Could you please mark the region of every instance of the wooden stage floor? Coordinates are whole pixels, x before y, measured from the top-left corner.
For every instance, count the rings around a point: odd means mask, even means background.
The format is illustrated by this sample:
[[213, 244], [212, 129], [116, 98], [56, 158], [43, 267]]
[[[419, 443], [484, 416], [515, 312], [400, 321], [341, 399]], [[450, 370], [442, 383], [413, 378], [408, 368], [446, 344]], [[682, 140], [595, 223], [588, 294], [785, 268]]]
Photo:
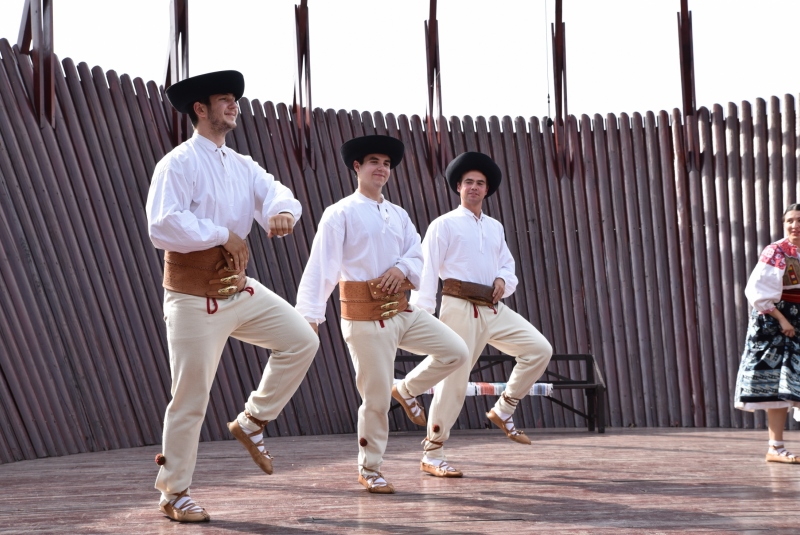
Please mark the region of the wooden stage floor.
[[[268, 445], [275, 458], [275, 475], [261, 474], [237, 441], [201, 443], [192, 494], [213, 516], [209, 524], [184, 525], [167, 520], [157, 509], [158, 493], [152, 488], [157, 469], [153, 461], [158, 446], [29, 461], [0, 466], [0, 533], [111, 533], [154, 534], [271, 533], [280, 534], [333, 533], [373, 534], [536, 533], [800, 533], [800, 466], [764, 463], [767, 431], [735, 430], [608, 429], [604, 435], [578, 430], [544, 430], [531, 432], [533, 446], [516, 445], [494, 430], [456, 431], [448, 444], [452, 463], [466, 472], [463, 479], [438, 479], [418, 471], [422, 432], [391, 435], [383, 471], [399, 492], [391, 496], [370, 495], [357, 483], [355, 435], [343, 435], [268, 439]], [[787, 433], [787, 443], [800, 453], [800, 435]]]

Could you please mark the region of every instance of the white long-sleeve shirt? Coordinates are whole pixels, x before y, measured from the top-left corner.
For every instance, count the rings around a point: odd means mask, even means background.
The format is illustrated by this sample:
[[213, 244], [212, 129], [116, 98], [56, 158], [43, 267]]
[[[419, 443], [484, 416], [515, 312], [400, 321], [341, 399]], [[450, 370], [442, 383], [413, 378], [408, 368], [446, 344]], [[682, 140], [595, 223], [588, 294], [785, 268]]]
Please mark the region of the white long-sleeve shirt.
[[191, 138], [168, 153], [156, 166], [148, 195], [146, 206], [149, 235], [154, 246], [161, 249], [182, 253], [204, 250], [227, 242], [231, 231], [243, 238], [250, 233], [254, 217], [266, 230], [270, 217], [282, 212], [290, 212], [297, 223], [302, 213], [301, 206], [288, 188], [276, 180], [248, 156], [241, 155], [226, 146], [217, 147], [215, 143], [195, 132]]
[[468, 209], [460, 206], [455, 209], [435, 219], [429, 227], [422, 243], [424, 262], [420, 283], [417, 291], [412, 291], [410, 302], [415, 305], [431, 313], [435, 311], [438, 280], [452, 278], [493, 287], [496, 278], [502, 278], [505, 282], [504, 298], [514, 293], [518, 282], [515, 272], [515, 263], [505, 240], [504, 229], [500, 222], [482, 213], [478, 218]]
[[794, 268], [787, 275], [787, 258], [800, 260], [797, 248], [785, 238], [767, 246], [762, 253], [748, 280], [745, 290], [745, 294], [750, 304], [761, 313], [769, 313], [775, 308], [775, 304], [781, 300], [781, 296], [784, 289], [800, 289], [800, 273], [796, 273]]
[[419, 285], [422, 266], [422, 254], [419, 235], [405, 210], [384, 199], [379, 203], [357, 192], [326, 208], [319, 223], [308, 261], [298, 288], [296, 309], [307, 320], [318, 324], [325, 321], [326, 302], [339, 280], [350, 281], [366, 281], [379, 277], [392, 267], [397, 267], [415, 287]]

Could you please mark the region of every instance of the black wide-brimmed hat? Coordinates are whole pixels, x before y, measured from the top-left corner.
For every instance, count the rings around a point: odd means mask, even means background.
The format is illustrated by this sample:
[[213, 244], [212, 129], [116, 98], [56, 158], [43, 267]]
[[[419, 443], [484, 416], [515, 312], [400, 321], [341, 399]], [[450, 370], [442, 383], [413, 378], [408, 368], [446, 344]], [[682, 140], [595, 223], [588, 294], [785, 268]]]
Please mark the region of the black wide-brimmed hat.
[[390, 168], [394, 169], [402, 160], [404, 152], [404, 144], [398, 139], [389, 136], [379, 135], [368, 135], [349, 140], [343, 144], [340, 149], [340, 153], [344, 164], [353, 171], [353, 162], [361, 159], [370, 154], [378, 154], [387, 155], [390, 159]]
[[502, 172], [495, 162], [488, 155], [478, 152], [465, 152], [453, 159], [447, 167], [445, 174], [450, 187], [454, 192], [458, 193], [457, 185], [461, 180], [464, 174], [474, 170], [479, 171], [485, 175], [487, 180], [488, 189], [486, 197], [491, 196], [498, 188], [502, 180]]
[[167, 96], [172, 106], [180, 113], [188, 113], [192, 108], [195, 102], [203, 100], [212, 95], [232, 93], [237, 101], [241, 98], [244, 92], [244, 78], [240, 72], [233, 70], [226, 70], [203, 74], [182, 80], [172, 85], [166, 89]]

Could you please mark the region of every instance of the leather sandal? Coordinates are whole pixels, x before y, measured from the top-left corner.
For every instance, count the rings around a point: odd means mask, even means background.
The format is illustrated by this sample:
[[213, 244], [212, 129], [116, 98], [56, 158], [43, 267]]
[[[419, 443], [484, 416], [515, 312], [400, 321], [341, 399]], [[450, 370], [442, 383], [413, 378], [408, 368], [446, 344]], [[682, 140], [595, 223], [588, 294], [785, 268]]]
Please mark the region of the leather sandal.
[[[463, 472], [451, 466], [445, 461], [438, 465], [431, 463], [427, 463], [422, 460], [420, 466], [420, 470], [428, 473], [437, 477], [450, 477], [455, 478], [463, 476]], [[426, 457], [428, 452], [442, 448], [444, 443], [441, 441], [435, 441], [426, 436], [422, 443], [424, 452], [423, 460]]]
[[766, 462], [773, 462], [793, 464], [800, 464], [800, 457], [797, 456], [791, 453], [782, 445], [778, 447], [774, 446], [770, 446], [765, 459]]
[[176, 496], [174, 499], [164, 504], [161, 504], [159, 508], [164, 515], [173, 520], [180, 522], [209, 522], [210, 516], [206, 510], [197, 504], [192, 499], [187, 493], [189, 489], [187, 488]]
[[463, 472], [450, 465], [445, 461], [438, 465], [427, 463], [421, 460], [420, 466], [420, 470], [437, 477], [452, 478], [459, 478], [463, 476]]
[[[228, 423], [227, 426], [230, 431], [237, 440], [242, 443], [253, 459], [256, 464], [267, 474], [271, 475], [273, 472], [272, 458], [266, 449], [262, 452], [259, 448], [264, 447], [263, 436], [263, 430], [267, 422], [255, 419], [248, 412], [244, 412], [248, 419], [260, 426], [258, 430], [248, 434], [242, 429], [237, 420]], [[263, 438], [258, 442], [254, 443], [250, 438], [259, 435]]]
[[358, 480], [370, 493], [387, 494], [391, 494], [395, 493], [393, 485], [385, 480], [380, 472], [379, 472], [366, 475], [360, 474]]
[[[531, 443], [530, 439], [521, 431], [516, 430], [513, 424], [513, 416], [509, 416], [506, 420], [501, 419], [495, 412], [493, 408], [485, 414], [487, 418], [498, 427], [503, 430], [509, 439], [518, 443], [523, 444], [530, 445]], [[511, 423], [510, 430], [507, 426], [508, 423]]]
[[[398, 390], [397, 385], [393, 385], [391, 393], [392, 397], [396, 400], [405, 411], [409, 419], [415, 424], [421, 427], [425, 427], [427, 423], [424, 408], [417, 400], [416, 398], [409, 404]], [[416, 416], [415, 413], [415, 408], [416, 410]]]

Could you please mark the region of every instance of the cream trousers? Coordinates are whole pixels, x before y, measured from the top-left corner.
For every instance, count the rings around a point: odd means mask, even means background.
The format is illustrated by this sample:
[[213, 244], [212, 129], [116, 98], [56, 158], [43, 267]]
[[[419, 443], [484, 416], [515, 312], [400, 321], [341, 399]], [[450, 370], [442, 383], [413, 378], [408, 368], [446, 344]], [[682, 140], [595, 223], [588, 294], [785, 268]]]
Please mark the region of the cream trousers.
[[[449, 438], [450, 430], [461, 412], [471, 371], [487, 343], [506, 354], [516, 357], [516, 363], [508, 380], [505, 392], [507, 396], [518, 399], [524, 397], [536, 381], [544, 372], [552, 355], [552, 347], [545, 337], [523, 317], [500, 302], [493, 308], [485, 306], [477, 306], [466, 300], [449, 296], [443, 296], [440, 312], [440, 319], [463, 338], [467, 345], [471, 359], [436, 386], [428, 420], [428, 438], [442, 443]], [[496, 406], [499, 410], [507, 414], [512, 414], [516, 408], [500, 396]], [[427, 451], [429, 457], [445, 460], [444, 447]]]
[[223, 349], [229, 337], [272, 350], [258, 387], [250, 395], [244, 408], [259, 420], [274, 420], [301, 383], [317, 351], [320, 341], [306, 320], [287, 302], [252, 278], [248, 278], [245, 290], [229, 299], [208, 299], [165, 290], [164, 307], [172, 380], [172, 399], [166, 410], [163, 433], [162, 451], [166, 459], [158, 474], [155, 487], [162, 492], [162, 501], [170, 499], [191, 485], [201, 428], [206, 412], [212, 385]]
[[359, 467], [360, 472], [379, 472], [389, 433], [388, 412], [391, 402], [391, 392], [394, 376], [394, 360], [398, 348], [417, 354], [429, 355], [407, 375], [405, 380], [397, 388], [405, 396], [417, 396], [429, 389], [455, 370], [464, 366], [468, 360], [467, 347], [462, 339], [448, 327], [431, 315], [417, 307], [409, 306], [409, 311], [399, 313], [391, 319], [381, 321], [354, 321], [343, 319], [341, 323], [344, 339], [348, 346], [355, 369], [357, 388], [362, 399], [358, 413]]

